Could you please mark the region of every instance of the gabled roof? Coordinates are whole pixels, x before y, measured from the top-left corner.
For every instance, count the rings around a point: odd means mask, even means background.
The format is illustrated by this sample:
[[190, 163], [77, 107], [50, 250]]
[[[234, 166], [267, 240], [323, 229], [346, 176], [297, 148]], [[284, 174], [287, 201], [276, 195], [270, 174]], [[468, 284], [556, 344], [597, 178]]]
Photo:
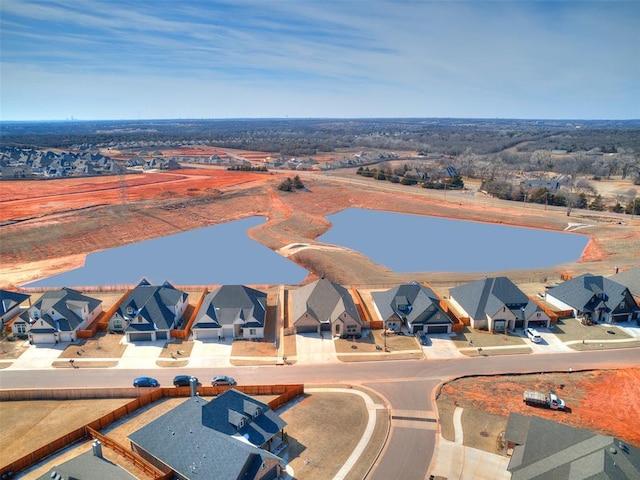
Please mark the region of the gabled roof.
[[266, 316], [267, 294], [242, 285], [224, 285], [206, 295], [196, 316], [193, 328], [219, 328], [223, 325], [232, 325], [239, 322], [245, 327], [264, 327]]
[[[231, 436], [206, 425], [210, 416], [218, 414], [209, 402], [196, 395], [130, 435], [129, 439], [180, 474], [188, 478], [194, 478], [196, 472], [206, 476], [214, 472], [217, 479], [238, 479], [247, 471], [256, 471], [265, 459], [270, 458], [280, 462], [278, 457], [251, 444], [242, 437]], [[227, 409], [221, 407], [222, 415], [227, 415]]]
[[312, 283], [296, 289], [292, 294], [292, 307], [293, 317], [296, 321], [306, 312], [321, 323], [332, 323], [338, 319], [339, 315], [345, 312], [358, 321], [361, 322], [357, 309], [353, 300], [347, 289], [326, 279], [322, 278]]
[[[176, 289], [168, 281], [159, 286], [150, 285], [146, 279], [143, 279], [134, 289], [120, 306], [116, 313], [123, 318], [130, 319], [138, 315], [147, 320], [148, 323], [138, 324], [130, 324], [126, 330], [154, 330], [152, 329], [165, 330], [170, 329], [175, 319], [175, 315], [169, 308], [185, 302], [188, 294], [182, 291]], [[127, 313], [130, 306], [132, 313]]]
[[[57, 331], [74, 331], [85, 319], [78, 315], [75, 311], [87, 306], [87, 311], [91, 312], [101, 305], [102, 301], [85, 295], [78, 291], [65, 287], [58, 290], [51, 290], [44, 293], [32, 306], [40, 311], [40, 318], [49, 324], [51, 328]], [[55, 320], [49, 315], [52, 310], [55, 310], [62, 318]], [[25, 311], [20, 317], [24, 320], [29, 321], [29, 311]], [[39, 333], [39, 332], [33, 329], [33, 333]]]
[[[625, 286], [607, 278], [602, 276], [596, 276], [588, 273], [564, 282], [547, 290], [547, 294], [579, 310], [595, 310], [600, 307], [603, 300], [614, 308], [622, 302], [626, 297], [628, 290]], [[603, 293], [605, 298], [600, 297]]]
[[9, 312], [13, 309], [17, 307], [30, 297], [30, 295], [21, 293], [8, 291], [4, 290], [0, 290], [0, 316], [2, 316]]
[[[380, 292], [373, 292], [372, 297], [384, 322], [395, 315], [406, 320], [409, 324], [448, 323], [453, 323], [446, 313], [440, 308], [440, 300], [436, 294], [429, 288], [414, 282], [410, 284], [403, 284], [386, 291]], [[410, 307], [404, 311], [400, 308], [403, 304]], [[436, 313], [441, 313], [440, 319], [436, 319]]]
[[[261, 446], [279, 432], [287, 424], [265, 404], [235, 389], [229, 389], [216, 397], [207, 405], [203, 407], [203, 425], [230, 436], [236, 435], [242, 437], [255, 446]], [[230, 421], [230, 412], [236, 421], [241, 417], [245, 420], [240, 428], [235, 421]]]
[[637, 268], [632, 268], [611, 276], [609, 279], [622, 285], [627, 287], [632, 295], [640, 297], [640, 267], [635, 267]]
[[487, 278], [458, 286], [450, 289], [450, 295], [473, 319], [482, 319], [487, 315], [492, 316], [497, 312], [504, 307], [517, 310], [527, 305], [531, 301], [508, 277], [495, 277], [493, 278]]
[[512, 480], [555, 480], [560, 478], [607, 479], [623, 479], [640, 478], [640, 450], [614, 437], [600, 435], [539, 417], [527, 417], [514, 413], [510, 413], [504, 440], [517, 443], [507, 468], [512, 474]]

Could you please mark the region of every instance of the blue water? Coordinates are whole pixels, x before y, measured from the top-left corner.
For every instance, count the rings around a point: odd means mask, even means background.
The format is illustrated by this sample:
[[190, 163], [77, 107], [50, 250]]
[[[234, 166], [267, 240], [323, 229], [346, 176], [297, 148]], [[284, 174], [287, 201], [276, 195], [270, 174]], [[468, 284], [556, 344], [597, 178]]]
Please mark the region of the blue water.
[[58, 287], [118, 285], [133, 285], [146, 277], [153, 285], [168, 281], [176, 285], [259, 284], [299, 284], [309, 274], [306, 270], [247, 236], [247, 230], [265, 221], [264, 217], [252, 217], [244, 219], [115, 248], [88, 255], [84, 267], [33, 282], [29, 286]]
[[375, 262], [397, 272], [487, 272], [505, 270], [543, 268], [577, 260], [588, 243], [589, 237], [585, 235], [447, 219], [352, 208], [328, 217], [334, 226], [317, 240], [322, 242], [347, 247], [360, 252]]

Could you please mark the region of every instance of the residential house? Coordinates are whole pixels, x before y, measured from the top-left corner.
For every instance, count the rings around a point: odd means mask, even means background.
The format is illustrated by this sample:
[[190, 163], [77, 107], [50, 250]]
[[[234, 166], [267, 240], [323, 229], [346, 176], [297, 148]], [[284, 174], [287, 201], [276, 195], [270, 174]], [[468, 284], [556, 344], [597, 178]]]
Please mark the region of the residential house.
[[450, 289], [449, 303], [470, 318], [470, 323], [472, 328], [494, 332], [503, 332], [507, 329], [526, 328], [532, 322], [548, 327], [551, 319], [538, 304], [529, 298], [507, 277], [494, 277], [475, 281]]
[[242, 285], [224, 285], [206, 295], [196, 315], [192, 328], [194, 339], [202, 339], [226, 337], [237, 338], [263, 338], [266, 318], [267, 294]]
[[630, 292], [635, 299], [636, 300], [636, 304], [640, 305], [640, 267], [636, 267], [621, 271], [620, 271], [614, 275], [610, 276], [609, 279], [622, 285], [628, 288]]
[[94, 442], [92, 451], [87, 451], [54, 466], [41, 476], [37, 477], [37, 480], [91, 480], [98, 479], [121, 480], [135, 480], [138, 478], [123, 468], [112, 461], [105, 458], [101, 453], [97, 453]]
[[273, 452], [282, 448], [286, 423], [265, 404], [234, 389], [229, 389], [209, 402], [196, 395], [129, 435], [132, 450], [163, 470], [169, 468], [175, 472], [175, 478], [182, 479], [211, 478], [226, 480], [254, 479], [267, 480], [278, 478], [283, 470], [282, 460]]
[[1, 329], [4, 329], [5, 323], [18, 315], [21, 311], [21, 305], [30, 298], [30, 295], [17, 292], [13, 292], [4, 290], [0, 290], [0, 325]]
[[429, 288], [416, 282], [408, 284], [403, 284], [385, 291], [372, 293], [374, 307], [378, 316], [384, 323], [386, 329], [400, 331], [403, 325], [413, 334], [422, 331], [429, 333], [450, 333], [452, 321], [447, 314], [441, 307], [438, 295]]
[[31, 306], [11, 323], [12, 331], [15, 335], [22, 336], [27, 335], [32, 344], [54, 344], [60, 342], [71, 342], [77, 340], [77, 331], [85, 328], [95, 320], [102, 312], [102, 301], [85, 295], [78, 291], [65, 287], [58, 290], [47, 291]]
[[598, 322], [610, 323], [623, 322], [638, 318], [640, 311], [628, 288], [621, 284], [602, 276], [597, 276], [590, 274], [584, 274], [578, 277], [563, 282], [554, 287], [548, 288], [545, 294], [545, 300], [560, 310], [572, 310], [575, 318]]
[[597, 479], [608, 480], [621, 479], [640, 479], [640, 449], [614, 437], [596, 434], [537, 416], [528, 417], [511, 412], [508, 420], [504, 438], [509, 449], [512, 453], [507, 469], [512, 474], [511, 480]]
[[152, 285], [144, 278], [133, 290], [121, 304], [117, 310], [109, 320], [109, 331], [124, 332], [128, 342], [166, 340], [170, 339], [170, 331], [177, 328], [181, 324], [182, 316], [188, 304], [188, 294], [175, 288], [168, 282], [158, 285]]
[[330, 331], [333, 336], [351, 336], [360, 335], [362, 328], [362, 323], [353, 300], [347, 289], [324, 278], [299, 288], [292, 292], [292, 308], [291, 317], [296, 333]]

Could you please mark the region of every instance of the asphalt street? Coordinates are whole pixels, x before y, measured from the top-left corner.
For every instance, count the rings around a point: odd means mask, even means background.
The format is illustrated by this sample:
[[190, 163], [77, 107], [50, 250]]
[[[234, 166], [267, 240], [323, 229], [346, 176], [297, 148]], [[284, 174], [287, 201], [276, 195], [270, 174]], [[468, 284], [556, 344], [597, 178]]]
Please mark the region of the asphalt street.
[[362, 384], [380, 393], [388, 403], [392, 416], [390, 436], [384, 449], [369, 477], [376, 480], [393, 478], [423, 479], [428, 477], [436, 439], [437, 428], [434, 398], [437, 387], [444, 381], [466, 375], [554, 372], [564, 372], [602, 368], [617, 368], [640, 365], [640, 348], [563, 353], [543, 355], [526, 355], [475, 357], [462, 357], [450, 359], [339, 363], [250, 367], [230, 367], [218, 368], [214, 365], [204, 368], [125, 369], [121, 368], [99, 369], [82, 368], [72, 369], [65, 368], [27, 371], [6, 369], [0, 371], [0, 388], [109, 387], [130, 386], [133, 377], [145, 375], [156, 377], [164, 385], [169, 385], [176, 374], [192, 374], [204, 380], [219, 372], [231, 375], [241, 384], [287, 383], [324, 384]]

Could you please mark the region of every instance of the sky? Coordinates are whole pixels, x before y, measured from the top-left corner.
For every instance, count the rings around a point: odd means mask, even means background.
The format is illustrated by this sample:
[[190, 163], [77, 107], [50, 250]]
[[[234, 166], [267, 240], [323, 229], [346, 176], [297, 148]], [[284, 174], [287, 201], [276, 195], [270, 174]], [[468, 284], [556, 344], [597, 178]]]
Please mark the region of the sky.
[[221, 118], [327, 118], [414, 117], [560, 119], [639, 119], [640, 109], [640, 1], [491, 1], [271, 0], [51, 0], [47, 1], [1, 0], [0, 5], [0, 121], [15, 120]]

